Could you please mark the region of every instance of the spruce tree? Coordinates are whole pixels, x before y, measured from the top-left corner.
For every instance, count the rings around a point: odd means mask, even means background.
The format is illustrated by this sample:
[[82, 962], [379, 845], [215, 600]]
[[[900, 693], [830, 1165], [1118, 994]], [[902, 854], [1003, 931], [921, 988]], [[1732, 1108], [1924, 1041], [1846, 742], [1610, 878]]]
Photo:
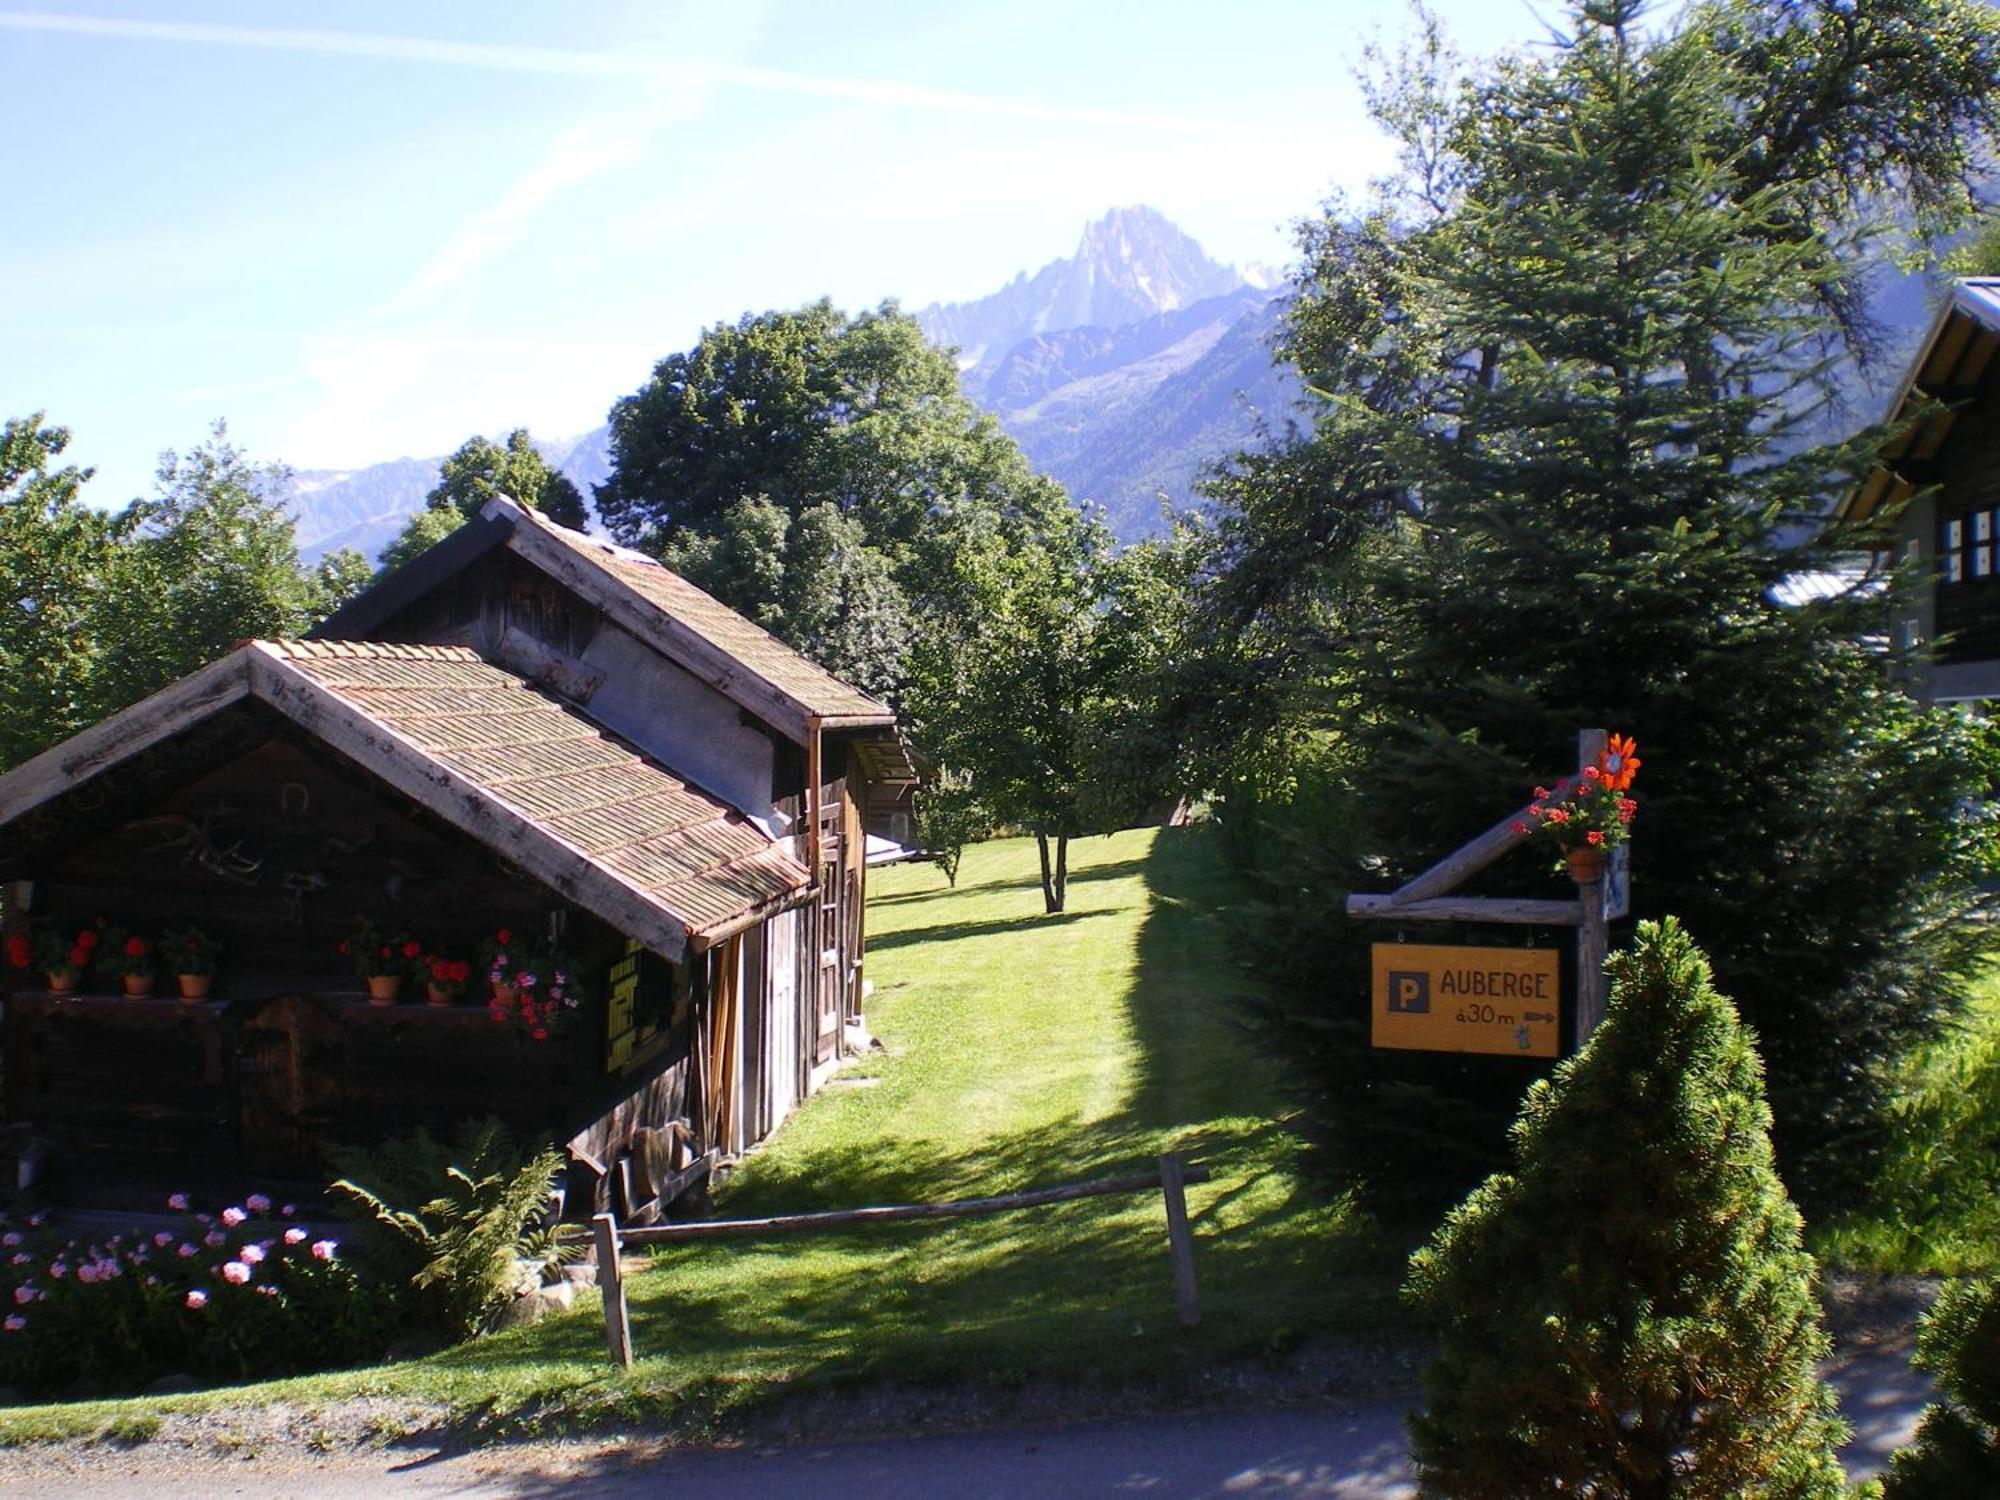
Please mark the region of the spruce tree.
[[1921, 1324], [1917, 1364], [1935, 1376], [1946, 1400], [1927, 1409], [1913, 1444], [1895, 1455], [1884, 1485], [1885, 1500], [1935, 1500], [1935, 1496], [2000, 1496], [2000, 1278], [1948, 1286]]
[[1641, 925], [1633, 948], [1614, 957], [1608, 1015], [1584, 1049], [1532, 1088], [1512, 1132], [1513, 1169], [1476, 1189], [1413, 1259], [1408, 1295], [1444, 1328], [1439, 1356], [1427, 1374], [1427, 1405], [1411, 1422], [1422, 1494], [1468, 1500], [1584, 1495], [1609, 1500], [1840, 1496], [1845, 1486], [1834, 1450], [1845, 1433], [1830, 1391], [1813, 1371], [1827, 1347], [1799, 1216], [1775, 1170], [1760, 1063], [1751, 1040], [1687, 932], [1674, 919]]
[[[1297, 843], [1269, 880], [1286, 1052], [1314, 1065], [1322, 1126], [1386, 1185], [1489, 1171], [1524, 1079], [1520, 1068], [1369, 1049], [1365, 1026], [1369, 930], [1312, 920], [1346, 889], [1384, 891], [1426, 867], [1571, 766], [1577, 729], [1594, 724], [1636, 735], [1648, 764], [1632, 858], [1637, 913], [1677, 913], [1704, 936], [1724, 985], [1762, 1037], [1788, 1180], [1817, 1204], [1846, 1192], [1889, 1062], [1958, 1006], [1987, 929], [1974, 920], [1990, 825], [1974, 813], [1992, 780], [1992, 736], [1897, 692], [1884, 652], [1892, 601], [1869, 591], [1799, 603], [1786, 581], [1832, 567], [1854, 538], [1816, 535], [1818, 519], [1880, 434], [1829, 444], [1828, 376], [1872, 249], [1856, 228], [1870, 193], [1904, 205], [1945, 200], [1991, 116], [1996, 33], [1990, 12], [1945, 0], [1866, 0], [1850, 7], [1704, 4], [1662, 27], [1634, 0], [1576, 0], [1559, 44], [1454, 85], [1421, 70], [1392, 93], [1423, 184], [1368, 223], [1317, 230], [1288, 348], [1312, 387], [1332, 394], [1308, 446], [1239, 469], [1231, 486], [1233, 565], [1219, 595], [1252, 645], [1254, 679], [1292, 694], [1291, 721], [1256, 738], [1307, 747], [1274, 775], [1284, 799], [1265, 821], [1264, 857]], [[1527, 896], [1538, 874], [1519, 858], [1492, 870], [1485, 890]], [[1842, 69], [1857, 46], [1897, 79]], [[1342, 822], [1302, 825], [1315, 806], [1338, 809]]]

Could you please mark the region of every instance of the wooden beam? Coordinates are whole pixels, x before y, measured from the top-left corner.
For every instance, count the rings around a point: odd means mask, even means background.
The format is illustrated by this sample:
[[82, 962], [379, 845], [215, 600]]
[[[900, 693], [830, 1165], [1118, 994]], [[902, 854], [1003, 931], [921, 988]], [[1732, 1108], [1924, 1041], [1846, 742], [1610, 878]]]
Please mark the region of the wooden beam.
[[592, 1219], [597, 1263], [597, 1280], [603, 1303], [607, 1351], [612, 1361], [623, 1368], [629, 1369], [633, 1362], [629, 1315], [622, 1274], [620, 1234], [615, 1216], [601, 1212]]
[[1176, 1292], [1177, 1314], [1182, 1327], [1197, 1326], [1200, 1316], [1193, 1253], [1184, 1189], [1185, 1173], [1179, 1154], [1170, 1152], [1160, 1156], [1160, 1174], [1168, 1228], [1169, 1247]]
[[291, 664], [274, 647], [255, 642], [250, 648], [252, 691], [294, 723], [435, 814], [672, 963], [678, 961], [687, 948], [687, 924], [648, 893], [615, 875], [576, 848], [492, 796], [486, 789], [448, 767], [387, 726], [373, 720]]
[[1577, 926], [1584, 918], [1583, 906], [1577, 901], [1451, 896], [1399, 903], [1394, 896], [1377, 894], [1350, 894], [1346, 906], [1348, 916], [1377, 920], [1458, 921], [1530, 925]]
[[[1605, 964], [1609, 951], [1604, 899], [1604, 881], [1601, 874], [1598, 879], [1578, 886], [1582, 915], [1576, 939], [1576, 1044], [1580, 1048], [1602, 1018], [1606, 1004], [1607, 986]], [[1607, 732], [1601, 728], [1578, 731], [1578, 768], [1594, 765], [1607, 748]]]
[[1523, 838], [1515, 829], [1530, 816], [1525, 808], [1508, 815], [1490, 828], [1391, 893], [1386, 899], [1400, 905], [1444, 894], [1498, 859]]
[[[649, 1244], [710, 1237], [767, 1235], [917, 1219], [978, 1216], [1110, 1194], [1153, 1190], [1161, 1187], [1162, 1179], [1157, 1171], [982, 1198], [923, 1204], [904, 1204], [775, 1216], [763, 1219], [704, 1221], [647, 1226], [622, 1231], [623, 1241], [630, 1244]], [[1190, 1164], [1183, 1169], [1183, 1182], [1200, 1183], [1211, 1180], [1208, 1168]]]
[[8, 823], [36, 807], [84, 783], [110, 767], [180, 733], [249, 695], [251, 647], [243, 647], [15, 767], [0, 779], [0, 824]]

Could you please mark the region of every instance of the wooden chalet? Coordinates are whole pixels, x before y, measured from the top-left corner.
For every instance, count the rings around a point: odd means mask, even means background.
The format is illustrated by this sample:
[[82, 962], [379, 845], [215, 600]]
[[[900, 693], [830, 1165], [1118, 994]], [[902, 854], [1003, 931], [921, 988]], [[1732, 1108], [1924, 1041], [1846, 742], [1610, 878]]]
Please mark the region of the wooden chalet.
[[[866, 869], [860, 805], [912, 776], [890, 712], [650, 559], [562, 528], [500, 499], [455, 534], [358, 597], [305, 642], [254, 642], [0, 777], [0, 866], [10, 930], [61, 930], [102, 919], [147, 935], [198, 924], [225, 948], [209, 999], [124, 999], [99, 980], [65, 999], [16, 969], [5, 1005], [5, 1110], [15, 1170], [61, 1200], [106, 1202], [168, 1188], [324, 1181], [330, 1147], [496, 1114], [522, 1134], [568, 1144], [574, 1204], [607, 1203], [639, 1217], [689, 1159], [739, 1152], [768, 1134], [823, 1077], [861, 1013]], [[460, 1004], [370, 1004], [340, 942], [360, 918], [408, 932], [439, 952], [469, 954], [501, 928], [558, 945], [571, 959], [584, 1001], [546, 1041], [488, 1015], [484, 966]]]
[[2000, 425], [1993, 420], [2000, 392], [2000, 277], [1956, 281], [1891, 404], [1887, 419], [1902, 429], [1886, 448], [1881, 465], [1843, 499], [1839, 513], [1845, 520], [1877, 526], [1883, 551], [1916, 569], [1923, 581], [1907, 617], [1898, 623], [1899, 646], [1922, 649], [1924, 662], [1911, 686], [1927, 702], [2000, 699]]

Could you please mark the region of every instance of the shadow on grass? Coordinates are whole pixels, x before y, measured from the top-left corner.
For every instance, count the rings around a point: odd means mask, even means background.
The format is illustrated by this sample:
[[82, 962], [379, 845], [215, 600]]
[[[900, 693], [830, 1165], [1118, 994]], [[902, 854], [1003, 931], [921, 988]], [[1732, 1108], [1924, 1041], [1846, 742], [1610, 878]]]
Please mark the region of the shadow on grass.
[[915, 944], [1062, 926], [1116, 914], [1110, 910], [1080, 912], [1070, 911], [1052, 914], [1039, 913], [1031, 916], [908, 928], [869, 939], [869, 950], [877, 953]]
[[[1162, 1199], [1154, 1190], [986, 1217], [862, 1227], [765, 1238], [695, 1242], [659, 1250], [649, 1270], [627, 1281], [640, 1380], [791, 1382], [804, 1378], [885, 1378], [918, 1383], [977, 1377], [991, 1382], [1168, 1367], [1223, 1356], [1260, 1354], [1295, 1336], [1380, 1330], [1396, 1322], [1397, 1263], [1347, 1202], [1322, 1200], [1294, 1168], [1297, 1143], [1273, 1117], [1273, 1092], [1236, 1024], [1230, 993], [1238, 984], [1216, 911], [1235, 894], [1212, 837], [1200, 830], [1162, 831], [1147, 858], [1079, 870], [1077, 878], [1143, 873], [1150, 903], [1139, 934], [1137, 971], [1124, 1000], [1138, 1049], [1128, 1092], [1110, 1114], [1065, 1117], [966, 1149], [959, 1143], [899, 1142], [893, 1151], [856, 1150], [850, 1141], [768, 1157], [726, 1193], [725, 1213], [740, 1216], [980, 1196], [1151, 1168], [1166, 1148], [1209, 1167], [1214, 1180], [1189, 1192], [1203, 1320], [1194, 1331], [1176, 1325]], [[439, 1356], [440, 1365], [599, 1361], [603, 1338], [595, 1307], [521, 1338]], [[986, 935], [1114, 914], [1106, 909], [888, 933], [873, 947]]]

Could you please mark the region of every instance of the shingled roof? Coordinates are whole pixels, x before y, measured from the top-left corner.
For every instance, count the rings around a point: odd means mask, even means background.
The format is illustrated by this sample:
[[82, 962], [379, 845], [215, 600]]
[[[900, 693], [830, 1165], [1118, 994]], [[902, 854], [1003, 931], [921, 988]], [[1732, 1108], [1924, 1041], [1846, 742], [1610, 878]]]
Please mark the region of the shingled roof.
[[671, 959], [689, 945], [699, 950], [809, 895], [811, 876], [786, 848], [737, 812], [620, 742], [530, 683], [459, 647], [322, 641], [253, 643], [0, 777], [0, 825], [245, 697], [256, 698], [587, 910]]
[[401, 609], [495, 546], [502, 546], [568, 586], [671, 661], [798, 742], [804, 743], [815, 730], [894, 730], [894, 710], [847, 683], [695, 585], [646, 555], [560, 526], [505, 497], [489, 501], [478, 518], [358, 596], [312, 633], [317, 640], [371, 636]]

